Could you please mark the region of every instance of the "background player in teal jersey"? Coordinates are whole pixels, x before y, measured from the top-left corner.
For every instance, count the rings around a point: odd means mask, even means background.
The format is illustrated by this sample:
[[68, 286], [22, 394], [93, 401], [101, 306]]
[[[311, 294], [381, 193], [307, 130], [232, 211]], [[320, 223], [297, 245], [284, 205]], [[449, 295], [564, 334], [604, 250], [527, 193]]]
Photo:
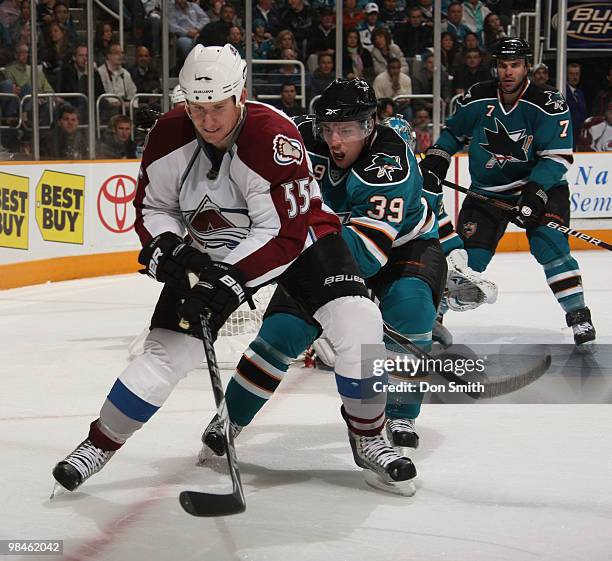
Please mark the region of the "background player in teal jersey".
[[[383, 317], [393, 328], [404, 334], [422, 348], [429, 350], [436, 311], [446, 280], [446, 263], [438, 241], [436, 210], [438, 195], [423, 193], [421, 175], [414, 155], [400, 135], [390, 128], [374, 124], [376, 98], [372, 88], [363, 80], [337, 80], [328, 87], [316, 104], [314, 117], [298, 117], [296, 121], [311, 160], [313, 173], [320, 185], [324, 202], [345, 219], [342, 234], [369, 285], [379, 301]], [[240, 362], [226, 392], [228, 409], [235, 431], [248, 424], [278, 386], [291, 361], [310, 346], [321, 333], [320, 326], [302, 312], [282, 291], [277, 290], [270, 303], [261, 329]], [[403, 395], [404, 399], [389, 399], [387, 407], [387, 433], [392, 444], [401, 448], [416, 448], [418, 440], [413, 421], [420, 409], [420, 397]], [[217, 440], [214, 419], [203, 436], [204, 443], [217, 453], [224, 453]], [[350, 395], [353, 390], [336, 377], [341, 395]]]
[[469, 197], [464, 200], [458, 219], [457, 230], [464, 242], [471, 268], [479, 272], [486, 269], [510, 220], [526, 230], [531, 253], [543, 267], [549, 287], [565, 312], [567, 325], [573, 328], [575, 344], [581, 345], [595, 341], [595, 333], [589, 309], [585, 305], [580, 271], [577, 261], [571, 256], [567, 236], [540, 224], [542, 218], [549, 218], [564, 225], [570, 225], [569, 190], [565, 175], [573, 161], [571, 116], [564, 98], [556, 91], [540, 89], [528, 80], [531, 47], [521, 39], [508, 38], [501, 40], [493, 57], [497, 79], [478, 83], [471, 87], [459, 102], [455, 113], [448, 119], [439, 139], [426, 153], [426, 157], [420, 164], [426, 188], [434, 191], [446, 174], [452, 155], [469, 143], [469, 169], [472, 181], [471, 190], [515, 204], [515, 211], [509, 216]]

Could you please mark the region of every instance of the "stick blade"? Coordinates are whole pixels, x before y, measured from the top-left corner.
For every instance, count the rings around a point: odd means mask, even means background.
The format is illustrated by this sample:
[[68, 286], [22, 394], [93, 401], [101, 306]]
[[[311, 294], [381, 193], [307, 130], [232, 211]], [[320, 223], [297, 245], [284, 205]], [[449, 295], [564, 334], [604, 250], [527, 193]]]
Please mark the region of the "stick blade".
[[193, 516], [200, 517], [213, 517], [226, 516], [243, 513], [246, 509], [246, 505], [242, 497], [238, 496], [234, 493], [222, 495], [192, 491], [182, 491], [179, 496], [179, 500], [181, 505], [185, 511]]

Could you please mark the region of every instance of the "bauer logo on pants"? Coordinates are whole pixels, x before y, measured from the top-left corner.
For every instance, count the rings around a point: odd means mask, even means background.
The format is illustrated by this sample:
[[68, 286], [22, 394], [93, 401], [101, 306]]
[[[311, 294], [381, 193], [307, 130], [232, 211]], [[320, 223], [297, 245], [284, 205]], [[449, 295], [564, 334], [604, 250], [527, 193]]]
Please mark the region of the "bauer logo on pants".
[[477, 223], [473, 222], [466, 222], [463, 227], [463, 233], [466, 238], [470, 238], [471, 237], [476, 233], [477, 229]]
[[46, 170], [42, 175], [36, 187], [36, 220], [44, 241], [83, 244], [84, 228], [84, 200], [85, 180], [84, 176]]

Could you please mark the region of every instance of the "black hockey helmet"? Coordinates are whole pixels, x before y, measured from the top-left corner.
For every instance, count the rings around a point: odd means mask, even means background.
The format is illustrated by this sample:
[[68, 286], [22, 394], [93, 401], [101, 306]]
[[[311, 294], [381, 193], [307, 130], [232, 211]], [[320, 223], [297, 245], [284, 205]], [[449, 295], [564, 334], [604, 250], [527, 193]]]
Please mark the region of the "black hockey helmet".
[[533, 57], [533, 53], [530, 44], [525, 40], [518, 38], [507, 38], [500, 40], [492, 55], [493, 61], [501, 60], [524, 59], [526, 63], [530, 63]]
[[377, 103], [376, 96], [372, 87], [364, 80], [356, 78], [351, 80], [343, 79], [336, 79], [329, 85], [315, 102], [314, 109], [317, 121], [324, 122], [361, 121], [372, 117], [376, 111]]

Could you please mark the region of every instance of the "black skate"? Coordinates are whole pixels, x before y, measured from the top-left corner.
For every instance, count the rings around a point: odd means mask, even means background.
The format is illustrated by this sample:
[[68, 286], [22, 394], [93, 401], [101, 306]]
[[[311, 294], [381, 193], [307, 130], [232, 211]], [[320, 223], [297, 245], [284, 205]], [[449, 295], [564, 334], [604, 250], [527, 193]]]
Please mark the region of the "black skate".
[[416, 431], [414, 419], [387, 419], [386, 424], [386, 433], [389, 441], [393, 447], [403, 454], [411, 453], [409, 452], [419, 447], [419, 437]]
[[566, 322], [568, 327], [572, 327], [575, 344], [578, 346], [588, 344], [592, 344], [595, 340], [596, 336], [596, 332], [591, 320], [590, 308], [586, 307], [581, 309], [566, 313]]
[[[202, 465], [213, 456], [224, 456], [226, 452], [223, 434], [223, 422], [219, 417], [217, 413], [215, 415], [205, 430], [201, 438], [203, 445], [198, 457], [198, 464]], [[243, 427], [230, 421], [231, 432], [234, 439], [239, 435]]]
[[[116, 452], [103, 450], [95, 446], [88, 438], [84, 441], [70, 454], [63, 460], [58, 463], [53, 470], [53, 476], [59, 485], [69, 491], [74, 491], [85, 481], [90, 477], [102, 469], [102, 468]], [[52, 496], [56, 493], [54, 488]]]
[[349, 440], [356, 464], [364, 469], [364, 476], [368, 484], [378, 489], [397, 494], [411, 496], [415, 494], [416, 489], [412, 480], [416, 477], [416, 468], [410, 459], [399, 455], [384, 439], [381, 434], [369, 437], [358, 435], [349, 430]]

